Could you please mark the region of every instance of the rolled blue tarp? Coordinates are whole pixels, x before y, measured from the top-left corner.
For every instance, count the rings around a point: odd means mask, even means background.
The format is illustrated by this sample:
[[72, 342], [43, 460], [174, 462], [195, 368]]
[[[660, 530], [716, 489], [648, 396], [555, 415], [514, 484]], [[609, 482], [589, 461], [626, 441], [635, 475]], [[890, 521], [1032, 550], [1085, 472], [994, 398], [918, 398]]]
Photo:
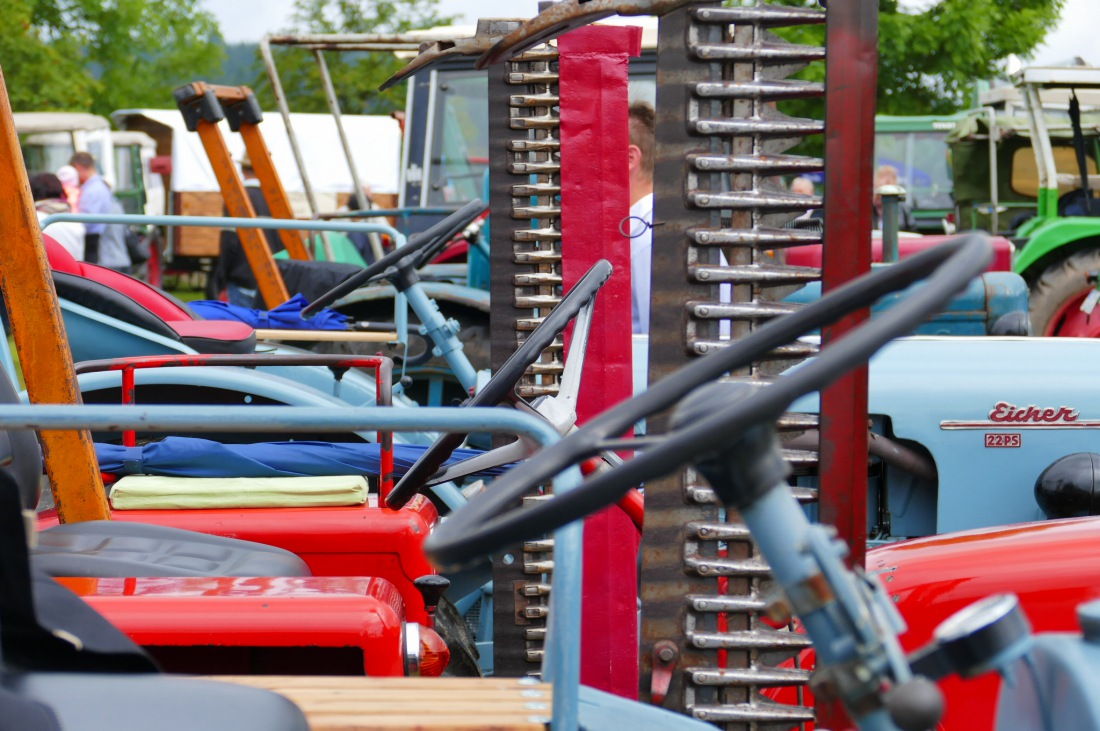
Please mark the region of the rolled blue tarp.
[[208, 320], [234, 320], [246, 323], [257, 329], [310, 330], [347, 330], [348, 317], [327, 307], [306, 320], [302, 317], [301, 312], [309, 303], [302, 294], [297, 294], [289, 300], [270, 310], [259, 310], [231, 304], [216, 300], [205, 300], [189, 302], [188, 306], [201, 317]]
[[[301, 441], [252, 444], [224, 444], [199, 438], [185, 437], [168, 437], [163, 440], [136, 447], [96, 443], [95, 450], [102, 472], [122, 475], [136, 474], [193, 477], [263, 477], [368, 474], [377, 475], [380, 471], [380, 446], [376, 443], [336, 443]], [[395, 444], [394, 449], [394, 476], [402, 476], [428, 447], [420, 445]], [[457, 449], [447, 465], [482, 454], [481, 450]], [[477, 473], [484, 476], [498, 475], [507, 470], [511, 464]]]

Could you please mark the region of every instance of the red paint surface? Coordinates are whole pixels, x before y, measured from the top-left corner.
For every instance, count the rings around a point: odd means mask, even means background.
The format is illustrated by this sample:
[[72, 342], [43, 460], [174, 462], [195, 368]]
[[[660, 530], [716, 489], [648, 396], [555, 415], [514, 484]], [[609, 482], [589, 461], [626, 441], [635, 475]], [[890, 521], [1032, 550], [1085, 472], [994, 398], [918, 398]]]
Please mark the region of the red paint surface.
[[[578, 405], [579, 424], [632, 395], [630, 263], [629, 242], [620, 232], [619, 224], [629, 211], [628, 148], [628, 58], [640, 54], [641, 28], [592, 26], [568, 33], [559, 39], [561, 116], [563, 281], [566, 289], [578, 281], [597, 259], [608, 259], [615, 271], [598, 295]], [[639, 534], [632, 520], [617, 506], [589, 518], [585, 525], [581, 679], [584, 684], [628, 698], [638, 698], [637, 558]]]
[[401, 638], [404, 615], [400, 593], [388, 582], [377, 578], [270, 578], [191, 577], [185, 578], [160, 578], [58, 579], [142, 646], [188, 647], [193, 646], [290, 648], [294, 647], [359, 647], [363, 651], [365, 675], [376, 676], [403, 676]]
[[[954, 237], [936, 235], [910, 238], [904, 237], [899, 239], [899, 257], [903, 259], [934, 247]], [[989, 237], [995, 253], [987, 271], [1011, 271], [1012, 256], [1014, 249], [1010, 241], [1003, 237]], [[793, 247], [787, 254], [787, 263], [791, 265], [820, 267], [822, 263], [822, 247], [818, 245]], [[871, 238], [871, 262], [882, 262], [882, 238]]]
[[[935, 627], [957, 611], [994, 593], [1016, 593], [1035, 632], [1080, 632], [1075, 611], [1080, 604], [1100, 598], [1100, 519], [1094, 517], [1038, 522], [934, 536], [874, 549], [867, 553], [867, 568], [878, 578], [910, 627], [901, 637], [903, 648], [909, 653], [929, 643]], [[946, 714], [938, 729], [945, 731], [993, 731], [996, 703], [1001, 684], [999, 676], [990, 674], [969, 681], [952, 676], [938, 683], [946, 698]], [[765, 695], [780, 702], [794, 703], [793, 690], [765, 691]], [[811, 650], [802, 654], [803, 667], [813, 667], [814, 655]]]
[[[406, 507], [396, 511], [378, 508], [373, 495], [369, 505], [347, 507], [273, 508], [192, 510], [148, 510], [112, 511], [112, 519], [162, 525], [257, 542], [284, 548], [300, 556], [309, 566], [315, 577], [378, 577], [391, 583], [402, 596], [409, 621], [428, 622], [422, 598], [412, 581], [434, 571], [423, 554], [422, 546], [439, 515], [434, 507], [424, 496], [416, 496]], [[38, 521], [40, 530], [57, 524], [56, 514], [43, 514]]]

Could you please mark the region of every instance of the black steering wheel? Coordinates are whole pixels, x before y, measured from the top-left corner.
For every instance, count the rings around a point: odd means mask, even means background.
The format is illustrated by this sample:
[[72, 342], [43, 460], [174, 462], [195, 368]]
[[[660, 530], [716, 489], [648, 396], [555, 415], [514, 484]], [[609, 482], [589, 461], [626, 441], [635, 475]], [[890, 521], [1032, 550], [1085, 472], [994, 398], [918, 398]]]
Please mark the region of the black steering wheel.
[[[943, 306], [988, 266], [993, 254], [986, 236], [971, 233], [848, 283], [801, 310], [769, 322], [749, 336], [686, 367], [650, 387], [648, 391], [605, 412], [583, 428], [530, 458], [523, 466], [498, 478], [491, 487], [439, 526], [424, 544], [427, 555], [439, 565], [450, 566], [477, 560], [496, 549], [546, 533], [614, 503], [631, 487], [670, 473], [699, 456], [716, 451], [751, 424], [776, 419], [797, 397], [821, 389], [863, 362], [892, 339], [908, 333]], [[614, 441], [639, 419], [670, 408], [695, 389], [737, 369], [747, 367], [760, 356], [922, 279], [928, 280], [899, 304], [823, 349], [818, 356], [737, 404], [713, 409], [708, 415], [658, 438], [639, 440], [641, 452], [631, 460], [590, 477], [581, 487], [522, 508], [514, 508], [521, 498], [569, 467], [608, 449], [621, 449], [625, 445]]]
[[391, 276], [406, 264], [415, 269], [430, 261], [441, 248], [485, 211], [487, 205], [478, 199], [474, 199], [453, 213], [422, 232], [411, 235], [405, 245], [387, 254], [366, 268], [349, 277], [317, 298], [302, 310], [302, 317], [307, 318], [342, 297], [376, 279]]
[[[519, 402], [514, 390], [527, 369], [560, 334], [584, 307], [595, 298], [598, 291], [609, 278], [613, 270], [610, 263], [601, 259], [578, 281], [520, 346], [493, 375], [487, 384], [463, 406], [495, 406], [507, 400]], [[385, 500], [388, 508], [397, 509], [403, 506], [422, 489], [465, 439], [467, 433], [453, 432], [442, 435], [425, 451], [400, 480]]]

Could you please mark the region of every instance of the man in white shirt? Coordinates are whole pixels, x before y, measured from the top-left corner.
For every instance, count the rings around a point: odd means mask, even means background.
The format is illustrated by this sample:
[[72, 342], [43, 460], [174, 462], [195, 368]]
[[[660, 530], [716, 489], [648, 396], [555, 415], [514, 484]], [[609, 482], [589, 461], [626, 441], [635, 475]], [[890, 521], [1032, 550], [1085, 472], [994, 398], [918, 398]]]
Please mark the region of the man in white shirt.
[[630, 209], [628, 223], [621, 228], [630, 235], [632, 298], [632, 333], [637, 334], [648, 334], [649, 326], [652, 244], [653, 184], [653, 170], [655, 139], [655, 113], [652, 106], [643, 102], [636, 102], [629, 107], [629, 144], [628, 148]]

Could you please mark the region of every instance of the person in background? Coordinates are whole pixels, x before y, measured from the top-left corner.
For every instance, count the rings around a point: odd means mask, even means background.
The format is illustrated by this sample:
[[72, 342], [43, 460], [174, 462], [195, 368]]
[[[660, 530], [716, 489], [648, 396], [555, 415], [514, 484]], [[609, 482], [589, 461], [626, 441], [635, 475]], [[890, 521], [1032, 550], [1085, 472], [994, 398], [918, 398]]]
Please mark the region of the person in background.
[[632, 331], [635, 334], [649, 334], [649, 322], [652, 248], [653, 174], [655, 139], [655, 111], [649, 103], [635, 102], [629, 107], [629, 135], [628, 156], [630, 209], [628, 218], [629, 226], [623, 226], [624, 230], [629, 230], [631, 263]]
[[790, 192], [801, 195], [812, 196], [816, 194], [815, 187], [813, 181], [806, 177], [800, 176], [793, 179], [790, 185]]
[[56, 175], [60, 181], [64, 189], [65, 197], [73, 211], [77, 212], [80, 192], [80, 185], [79, 176], [77, 170], [70, 165], [65, 165], [57, 170]]
[[[816, 191], [814, 182], [809, 177], [800, 176], [794, 178], [790, 184], [789, 191], [795, 194], [807, 196], [816, 196]], [[820, 209], [807, 209], [794, 220], [814, 218], [821, 218]]]
[[[632, 334], [649, 335], [652, 260], [653, 182], [655, 151], [655, 110], [648, 102], [634, 102], [629, 107], [629, 137], [628, 154], [630, 211], [627, 220], [630, 226], [622, 225], [622, 230], [629, 230], [631, 261]], [[724, 283], [719, 286], [719, 302], [731, 303], [732, 287]], [[724, 320], [719, 324], [719, 338], [726, 341], [730, 336], [729, 322]], [[727, 266], [724, 255], [720, 255], [719, 265]]]
[[[133, 269], [132, 262], [127, 245], [128, 225], [124, 223], [106, 224], [99, 240], [99, 259], [98, 264], [130, 275]], [[112, 194], [109, 213], [120, 215], [126, 213], [122, 205]]]
[[[79, 181], [81, 185], [78, 212], [90, 214], [108, 214], [112, 212], [112, 203], [113, 197], [110, 188], [98, 172], [94, 157], [86, 152], [78, 152], [72, 156], [69, 164], [76, 169]], [[85, 261], [92, 263], [99, 263], [99, 240], [106, 228], [106, 224], [93, 223], [86, 225], [85, 246]]]
[[[882, 165], [875, 171], [873, 187], [874, 192], [872, 216], [872, 229], [881, 230], [882, 226], [882, 198], [877, 191], [884, 186], [899, 186], [899, 179], [898, 170], [890, 165]], [[916, 231], [910, 206], [904, 201], [899, 201], [898, 208], [898, 220], [899, 230], [912, 232]]]
[[[32, 176], [29, 181], [39, 223], [52, 214], [72, 212], [72, 208], [66, 199], [64, 187], [59, 177], [51, 173], [39, 173]], [[77, 260], [82, 260], [84, 256], [86, 230], [84, 224], [73, 222], [56, 222], [49, 225], [45, 231], [60, 244]]]

